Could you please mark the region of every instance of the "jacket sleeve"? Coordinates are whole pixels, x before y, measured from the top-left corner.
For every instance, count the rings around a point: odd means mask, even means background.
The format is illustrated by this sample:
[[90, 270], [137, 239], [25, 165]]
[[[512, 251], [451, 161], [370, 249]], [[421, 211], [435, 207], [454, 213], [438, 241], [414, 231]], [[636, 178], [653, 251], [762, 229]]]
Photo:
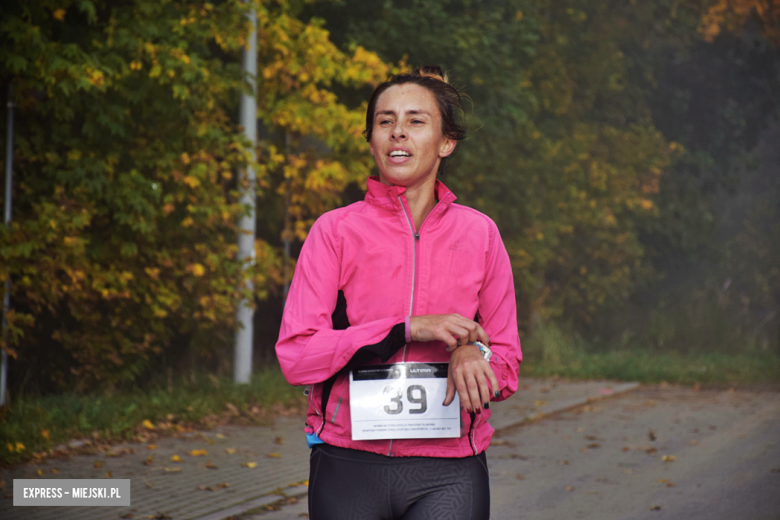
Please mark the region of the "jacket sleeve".
[[499, 396], [496, 400], [504, 400], [518, 390], [519, 366], [522, 356], [517, 324], [516, 303], [513, 278], [509, 256], [501, 239], [497, 226], [491, 221], [490, 243], [487, 258], [485, 277], [479, 296], [479, 313], [481, 324], [491, 340], [491, 349], [494, 354], [490, 361], [499, 384]]
[[388, 318], [335, 330], [333, 324], [333, 314], [337, 304], [341, 266], [340, 248], [334, 226], [337, 221], [331, 212], [322, 216], [314, 224], [302, 248], [286, 302], [276, 351], [283, 373], [291, 385], [302, 385], [319, 383], [328, 379], [342, 369], [360, 365], [376, 357], [386, 361], [405, 345], [405, 318], [401, 316]]

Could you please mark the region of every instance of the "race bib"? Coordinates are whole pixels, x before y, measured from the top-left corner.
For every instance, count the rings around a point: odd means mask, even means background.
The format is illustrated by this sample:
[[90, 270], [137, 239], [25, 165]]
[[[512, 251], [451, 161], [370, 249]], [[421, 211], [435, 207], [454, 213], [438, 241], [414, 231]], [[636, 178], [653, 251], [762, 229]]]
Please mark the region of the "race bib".
[[460, 405], [457, 393], [452, 403], [446, 407], [442, 404], [446, 395], [448, 363], [399, 363], [390, 365], [370, 365], [350, 371], [350, 403], [352, 440], [406, 439], [429, 438], [454, 438], [460, 436]]

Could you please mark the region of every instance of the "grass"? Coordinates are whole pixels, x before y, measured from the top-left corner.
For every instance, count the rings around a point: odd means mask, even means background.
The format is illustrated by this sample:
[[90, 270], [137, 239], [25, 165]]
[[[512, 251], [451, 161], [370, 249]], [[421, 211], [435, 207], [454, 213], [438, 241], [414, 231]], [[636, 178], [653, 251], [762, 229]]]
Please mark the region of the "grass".
[[581, 339], [566, 334], [556, 327], [547, 325], [523, 343], [525, 360], [521, 367], [521, 373], [527, 376], [546, 377], [554, 375], [574, 379], [601, 379], [630, 380], [645, 383], [658, 383], [663, 381], [676, 384], [732, 384], [736, 385], [772, 383], [780, 383], [780, 355], [769, 350], [758, 348], [745, 348], [737, 352], [688, 352], [666, 351], [629, 345], [598, 350]]
[[305, 402], [301, 389], [288, 384], [277, 367], [269, 367], [253, 375], [250, 385], [234, 385], [231, 379], [205, 375], [190, 375], [186, 377], [171, 378], [154, 382], [144, 389], [135, 389], [104, 394], [44, 396], [20, 396], [11, 400], [0, 425], [0, 462], [7, 464], [22, 462], [75, 438], [85, 438], [108, 441], [137, 439], [146, 429], [142, 426], [146, 420], [155, 425], [155, 431], [178, 431], [177, 425], [190, 425], [217, 420], [217, 415], [225, 412], [228, 403], [235, 407], [241, 417], [248, 421], [260, 422], [280, 407], [302, 407]]

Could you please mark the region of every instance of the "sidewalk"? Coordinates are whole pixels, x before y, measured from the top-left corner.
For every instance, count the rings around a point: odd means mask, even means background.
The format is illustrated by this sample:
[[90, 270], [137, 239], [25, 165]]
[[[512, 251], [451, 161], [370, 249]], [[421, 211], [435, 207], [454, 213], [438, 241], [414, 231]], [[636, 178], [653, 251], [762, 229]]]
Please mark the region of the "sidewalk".
[[[49, 460], [39, 464], [28, 464], [0, 471], [0, 480], [7, 482], [0, 501], [0, 517], [6, 520], [24, 519], [33, 520], [96, 520], [125, 518], [144, 519], [149, 518], [181, 520], [218, 520], [275, 502], [284, 496], [305, 496], [309, 454], [303, 434], [304, 416], [277, 417], [273, 426], [222, 426], [210, 431], [193, 434], [181, 439], [160, 439], [153, 450], [144, 444], [130, 443], [114, 447], [112, 451], [93, 455], [77, 455], [68, 460]], [[520, 390], [510, 400], [492, 405], [490, 422], [497, 430], [606, 396], [628, 391], [637, 387], [637, 383], [594, 382], [572, 382], [550, 379], [523, 379]], [[30, 479], [34, 478], [110, 478], [131, 479], [132, 507], [14, 507], [10, 494], [13, 479]], [[193, 450], [205, 450], [206, 455], [192, 456]], [[181, 462], [170, 460], [176, 454]]]

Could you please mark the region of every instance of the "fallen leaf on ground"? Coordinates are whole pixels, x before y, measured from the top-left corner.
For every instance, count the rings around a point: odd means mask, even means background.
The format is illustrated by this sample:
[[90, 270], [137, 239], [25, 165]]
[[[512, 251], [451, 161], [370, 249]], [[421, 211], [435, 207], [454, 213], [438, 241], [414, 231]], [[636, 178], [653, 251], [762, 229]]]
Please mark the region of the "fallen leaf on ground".
[[569, 460], [556, 460], [556, 463], [560, 465], [567, 465], [569, 464]]
[[181, 472], [183, 468], [179, 467], [166, 467], [163, 469], [167, 472]]
[[51, 439], [50, 438], [50, 431], [47, 429], [42, 429], [40, 433], [41, 433], [41, 436], [47, 440]]
[[541, 406], [545, 406], [547, 403], [546, 401], [542, 400], [537, 400], [534, 402], [534, 406], [541, 407]]
[[267, 456], [269, 458], [274, 458], [278, 459], [282, 457], [281, 453], [275, 452], [271, 452], [273, 453], [268, 453]]
[[649, 407], [654, 407], [656, 406], [656, 402], [651, 400], [648, 400], [643, 403], [644, 406]]
[[192, 450], [189, 454], [192, 456], [204, 456], [208, 455], [208, 454], [207, 450], [203, 449], [199, 449], [201, 450]]
[[50, 471], [52, 474], [57, 474], [59, 471], [57, 469], [53, 468], [51, 468]]
[[589, 440], [593, 441], [597, 440], [597, 437], [593, 435], [586, 435], [583, 437], [587, 440]]
[[105, 475], [106, 478], [112, 478], [112, 473], [109, 471], [107, 471]]
[[120, 516], [121, 519], [132, 519], [134, 518], [134, 514], [132, 513], [127, 513], [125, 514]]
[[226, 447], [225, 452], [230, 455], [235, 454], [237, 450], [234, 448], [227, 448]]
[[567, 491], [573, 491], [573, 486], [568, 486], [564, 489]]
[[626, 474], [631, 474], [633, 473], [633, 469], [630, 468], [622, 470], [624, 471], [622, 472]]
[[691, 440], [689, 444], [692, 446], [696, 446], [700, 444], [699, 443], [697, 440]]
[[146, 487], [148, 488], [152, 488], [155, 486], [153, 482], [149, 481], [145, 478], [144, 477], [144, 482]]
[[148, 518], [154, 520], [172, 520], [172, 517], [168, 516], [163, 513], [159, 512], [155, 515], [151, 515], [146, 518]]
[[253, 468], [257, 467], [257, 462], [244, 462], [246, 463], [242, 463], [241, 466], [249, 468]]
[[236, 407], [236, 406], [231, 403], [226, 403], [226, 407], [232, 415], [236, 415], [234, 416], [241, 415]]
[[146, 448], [148, 450], [156, 450], [157, 448], [158, 447], [154, 444], [149, 444], [151, 445], [147, 445]]
[[650, 508], [650, 510], [660, 510], [661, 508], [661, 506], [655, 505]]
[[630, 451], [630, 447], [626, 446], [625, 445], [622, 449], [623, 452], [626, 452]]
[[733, 393], [735, 391], [734, 387], [732, 387], [728, 389], [729, 394], [730, 393]]
[[663, 455], [661, 460], [667, 462], [671, 462], [676, 460], [676, 456], [672, 455]]
[[588, 450], [588, 448], [581, 448], [580, 451], [582, 453], [586, 453]]
[[587, 446], [587, 448], [595, 449], [601, 447], [601, 444], [597, 443], [592, 443]]
[[542, 387], [541, 389], [540, 387], [540, 392], [545, 393], [549, 392], [549, 389], [546, 387]]
[[153, 464], [154, 457], [153, 456], [149, 456], [141, 463], [148, 466]]
[[41, 469], [38, 469], [37, 472], [38, 475], [41, 476], [43, 475], [43, 473]]
[[696, 383], [692, 388], [693, 391], [699, 391], [700, 389], [700, 384], [698, 383]]
[[205, 467], [209, 469], [218, 469], [218, 466], [214, 465], [211, 461], [208, 461]]
[[183, 460], [176, 454], [174, 454], [170, 459], [171, 462], [180, 462]]
[[274, 443], [278, 445], [283, 445], [284, 443], [284, 438], [280, 436], [276, 436], [274, 440]]
[[199, 486], [195, 489], [203, 491], [209, 491], [213, 492], [217, 490], [213, 487], [215, 486]]
[[218, 483], [217, 486], [219, 488], [226, 488], [230, 486], [230, 484], [226, 482], [224, 483]]
[[95, 468], [102, 468], [103, 466], [103, 461], [98, 461], [100, 460], [96, 461], [95, 460], [94, 464], [93, 464]]
[[525, 480], [525, 479], [524, 475], [520, 474], [516, 474], [515, 477], [518, 480]]
[[648, 436], [651, 441], [655, 441], [657, 439], [656, 434], [654, 430], [650, 429], [648, 433]]
[[309, 481], [308, 479], [303, 481], [302, 480], [302, 485], [307, 486], [309, 485]]
[[146, 419], [142, 421], [142, 426], [147, 429], [152, 430], [156, 429], [155, 428], [152, 422], [147, 419]]
[[226, 438], [224, 434], [220, 433], [218, 433], [214, 436], [218, 439], [224, 439]]

